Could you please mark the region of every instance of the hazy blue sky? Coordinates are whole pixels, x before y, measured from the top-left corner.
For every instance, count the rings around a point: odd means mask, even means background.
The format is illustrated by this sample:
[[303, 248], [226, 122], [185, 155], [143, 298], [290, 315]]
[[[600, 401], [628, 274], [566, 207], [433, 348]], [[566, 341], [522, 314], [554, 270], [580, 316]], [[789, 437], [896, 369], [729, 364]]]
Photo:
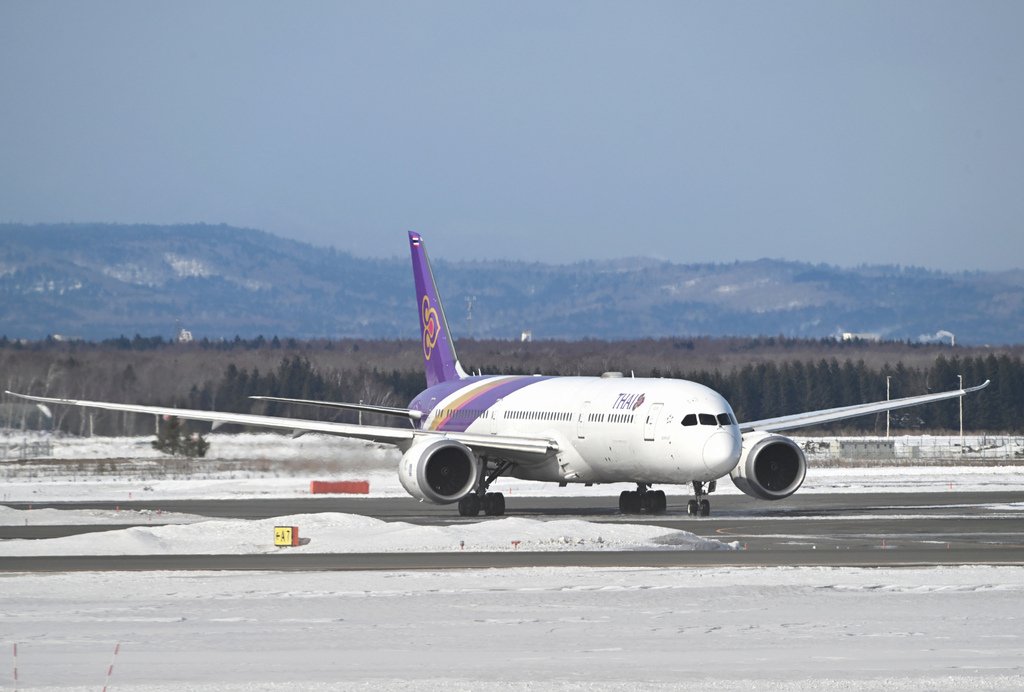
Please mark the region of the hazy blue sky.
[[897, 263], [955, 270], [1024, 267], [1024, 2], [855, 1], [851, 2], [259, 2], [48, 2], [0, 1], [0, 221], [226, 222], [367, 255], [405, 254], [405, 229], [423, 231], [436, 258], [522, 258], [558, 262], [641, 254], [687, 262], [777, 257], [843, 265]]

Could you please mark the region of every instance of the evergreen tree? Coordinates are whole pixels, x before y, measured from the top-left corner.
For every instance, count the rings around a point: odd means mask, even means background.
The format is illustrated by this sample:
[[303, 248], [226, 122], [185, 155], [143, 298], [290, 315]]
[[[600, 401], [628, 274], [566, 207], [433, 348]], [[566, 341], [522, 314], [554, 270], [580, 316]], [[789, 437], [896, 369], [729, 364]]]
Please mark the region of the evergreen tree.
[[204, 457], [209, 445], [199, 433], [188, 434], [179, 418], [172, 416], [166, 416], [160, 425], [156, 440], [152, 442], [154, 448], [167, 454], [178, 456], [184, 456], [192, 458], [199, 457]]

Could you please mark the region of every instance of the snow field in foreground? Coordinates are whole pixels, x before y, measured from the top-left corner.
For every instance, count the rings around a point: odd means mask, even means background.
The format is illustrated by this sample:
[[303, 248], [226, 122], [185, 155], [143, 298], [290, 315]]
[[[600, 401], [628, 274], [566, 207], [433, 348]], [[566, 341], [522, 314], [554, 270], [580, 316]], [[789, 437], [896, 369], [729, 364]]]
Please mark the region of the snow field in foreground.
[[556, 690], [589, 691], [637, 689], [780, 690], [938, 689], [1007, 690], [1024, 688], [1024, 569], [1009, 567], [948, 567], [925, 569], [774, 568], [630, 569], [542, 568], [437, 572], [222, 573], [218, 572], [0, 574], [2, 653], [9, 663], [11, 643], [18, 642], [20, 690], [91, 690], [100, 688], [116, 642], [122, 643], [111, 680], [113, 688], [145, 692], [266, 690]]
[[[93, 690], [101, 688], [116, 642], [122, 642], [111, 681], [113, 690], [214, 692], [308, 690], [475, 690], [701, 690], [1024, 689], [1024, 567], [946, 567], [929, 569], [778, 568], [652, 569], [545, 568], [435, 572], [328, 572], [306, 573], [188, 572], [0, 574], [0, 671], [10, 671], [12, 644], [18, 642], [19, 690]], [[0, 524], [139, 523], [139, 528], [57, 539], [0, 542], [0, 557], [31, 543], [44, 554], [180, 553], [201, 542], [204, 552], [272, 552], [272, 526], [294, 524], [311, 542], [299, 551], [459, 550], [508, 550], [569, 549], [701, 549], [715, 546], [687, 543], [693, 535], [655, 527], [563, 521], [541, 522], [513, 517], [447, 527], [419, 527], [342, 514], [305, 515], [244, 522], [141, 512], [14, 510], [0, 507]], [[239, 459], [279, 459], [274, 471], [206, 476], [181, 480], [96, 477], [5, 478], [0, 485], [0, 500], [104, 500], [307, 496], [311, 479], [370, 478], [372, 495], [405, 497], [394, 472], [395, 452], [365, 445], [348, 448], [331, 438], [246, 435], [224, 448]], [[802, 492], [1023, 490], [1024, 474], [1019, 468], [811, 468]], [[624, 485], [567, 488], [503, 479], [493, 488], [509, 495], [606, 495], [610, 504]], [[94, 447], [95, 458], [145, 458], [148, 438], [132, 447]], [[345, 472], [302, 477], [284, 469], [313, 459]], [[718, 492], [738, 493], [727, 480]], [[685, 495], [687, 488], [667, 488], [672, 495]], [[169, 520], [176, 526], [146, 526]]]

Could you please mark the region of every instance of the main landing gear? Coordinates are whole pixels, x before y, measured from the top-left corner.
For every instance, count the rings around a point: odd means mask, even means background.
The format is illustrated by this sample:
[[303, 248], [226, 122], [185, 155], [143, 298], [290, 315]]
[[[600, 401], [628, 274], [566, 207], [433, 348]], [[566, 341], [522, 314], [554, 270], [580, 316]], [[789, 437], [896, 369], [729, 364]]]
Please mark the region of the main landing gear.
[[693, 484], [695, 499], [689, 501], [687, 505], [687, 511], [689, 516], [695, 516], [706, 517], [710, 515], [710, 503], [707, 498], [707, 494], [715, 491], [716, 481], [709, 482], [706, 492], [704, 482], [694, 481]]
[[460, 516], [477, 516], [481, 511], [488, 516], [499, 516], [505, 514], [505, 499], [503, 493], [485, 493], [481, 495], [474, 492], [462, 498], [458, 503], [458, 507]]
[[488, 476], [481, 474], [480, 482], [476, 490], [458, 501], [459, 514], [464, 517], [477, 516], [481, 511], [488, 516], [500, 516], [505, 514], [505, 499], [503, 494], [487, 492], [487, 489], [494, 480], [511, 468], [512, 464], [508, 462], [500, 462]]
[[661, 514], [665, 512], [667, 507], [667, 499], [664, 491], [659, 490], [655, 491], [651, 490], [649, 485], [637, 483], [637, 491], [624, 491], [619, 494], [619, 511], [624, 514], [638, 514], [642, 512], [653, 514]]

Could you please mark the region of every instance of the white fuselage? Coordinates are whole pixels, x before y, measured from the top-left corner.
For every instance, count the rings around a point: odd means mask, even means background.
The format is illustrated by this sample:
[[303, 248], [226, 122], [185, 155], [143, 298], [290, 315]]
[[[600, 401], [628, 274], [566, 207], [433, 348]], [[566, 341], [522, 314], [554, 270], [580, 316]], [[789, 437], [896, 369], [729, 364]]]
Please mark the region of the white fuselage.
[[472, 377], [456, 390], [433, 398], [429, 389], [417, 399], [429, 413], [422, 424], [422, 428], [501, 436], [527, 435], [548, 437], [557, 442], [558, 451], [544, 459], [507, 453], [499, 455], [517, 463], [511, 474], [529, 480], [588, 483], [627, 482], [673, 484], [713, 480], [728, 474], [739, 462], [742, 440], [732, 409], [720, 394], [702, 385], [684, 380], [610, 377], [535, 377]]

